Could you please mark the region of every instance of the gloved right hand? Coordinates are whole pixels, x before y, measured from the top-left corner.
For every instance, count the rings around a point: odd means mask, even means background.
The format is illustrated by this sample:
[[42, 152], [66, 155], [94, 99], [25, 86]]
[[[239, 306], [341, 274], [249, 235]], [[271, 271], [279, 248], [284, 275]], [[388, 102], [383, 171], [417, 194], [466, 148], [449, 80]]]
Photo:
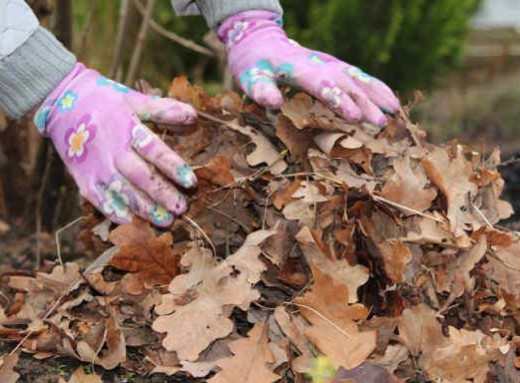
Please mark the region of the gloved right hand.
[[159, 226], [167, 226], [187, 209], [186, 199], [175, 185], [190, 189], [198, 184], [195, 174], [182, 158], [173, 151], [140, 120], [147, 120], [165, 124], [191, 124], [198, 118], [195, 109], [191, 106], [175, 100], [145, 95], [108, 79], [81, 64], [77, 64], [74, 68], [47, 97], [35, 114], [35, 124], [42, 135], [49, 137], [78, 186], [81, 194], [109, 219], [117, 223], [128, 223], [135, 214]]

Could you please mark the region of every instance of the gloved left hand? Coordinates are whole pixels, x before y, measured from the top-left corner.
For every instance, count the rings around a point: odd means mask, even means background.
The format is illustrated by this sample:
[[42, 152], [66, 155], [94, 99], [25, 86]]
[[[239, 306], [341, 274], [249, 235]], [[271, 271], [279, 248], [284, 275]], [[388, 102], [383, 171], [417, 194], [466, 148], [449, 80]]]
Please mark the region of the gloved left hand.
[[186, 162], [163, 142], [141, 120], [167, 124], [190, 124], [196, 121], [197, 115], [193, 107], [176, 100], [145, 95], [104, 77], [97, 72], [79, 63], [74, 68], [47, 97], [35, 115], [35, 124], [42, 135], [50, 138], [63, 161], [79, 188], [80, 193], [108, 218], [117, 223], [128, 223], [135, 214], [159, 226], [169, 226], [175, 218], [187, 210], [187, 200], [178, 188], [193, 188], [197, 183], [196, 176]]
[[289, 39], [281, 26], [281, 18], [278, 14], [268, 11], [259, 11], [255, 10], [242, 12], [230, 17], [221, 24], [218, 30], [219, 38], [227, 45], [229, 65], [233, 74], [246, 94], [258, 103], [277, 110], [283, 104], [283, 97], [277, 84], [289, 84], [300, 88], [324, 102], [339, 115], [352, 122], [367, 121], [380, 126], [386, 125], [387, 120], [383, 112], [394, 113], [400, 108], [400, 102], [387, 85], [357, 68], [325, 53], [310, 50]]

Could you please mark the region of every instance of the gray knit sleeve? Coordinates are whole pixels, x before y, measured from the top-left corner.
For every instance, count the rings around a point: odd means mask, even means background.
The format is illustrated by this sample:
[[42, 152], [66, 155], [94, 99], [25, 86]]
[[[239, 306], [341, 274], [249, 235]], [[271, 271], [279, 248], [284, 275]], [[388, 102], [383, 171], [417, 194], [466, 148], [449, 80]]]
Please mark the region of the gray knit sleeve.
[[22, 116], [45, 99], [46, 97], [72, 69], [76, 62], [75, 56], [70, 52], [49, 32], [42, 27], [38, 27], [28, 39], [11, 53], [0, 60], [0, 107], [12, 118], [17, 118]]
[[187, 15], [202, 14], [205, 18], [210, 28], [214, 29], [223, 21], [230, 16], [242, 11], [253, 10], [267, 10], [282, 14], [282, 9], [279, 0], [172, 0], [172, 4], [177, 14], [182, 15]]

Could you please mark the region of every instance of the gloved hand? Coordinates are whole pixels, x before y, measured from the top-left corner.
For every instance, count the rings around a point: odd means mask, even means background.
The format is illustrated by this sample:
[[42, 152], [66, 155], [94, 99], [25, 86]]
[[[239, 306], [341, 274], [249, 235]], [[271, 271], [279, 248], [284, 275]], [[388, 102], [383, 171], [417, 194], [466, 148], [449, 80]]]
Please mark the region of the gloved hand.
[[195, 175], [188, 165], [140, 120], [147, 120], [167, 124], [191, 124], [196, 120], [197, 114], [193, 107], [175, 100], [144, 95], [106, 78], [81, 64], [77, 65], [48, 96], [35, 114], [34, 121], [41, 134], [50, 138], [79, 188], [81, 194], [108, 218], [117, 223], [127, 223], [136, 214], [160, 227], [170, 225], [174, 217], [184, 213], [187, 207], [186, 199], [174, 184], [187, 188], [195, 186], [197, 182]]
[[233, 74], [246, 94], [259, 104], [276, 109], [282, 106], [283, 98], [276, 84], [289, 84], [300, 88], [324, 102], [339, 115], [352, 122], [364, 120], [382, 126], [388, 122], [382, 111], [393, 113], [399, 109], [400, 103], [389, 87], [379, 80], [366, 74], [358, 68], [343, 62], [329, 55], [304, 48], [288, 38], [281, 26], [281, 18], [278, 14], [268, 11], [245, 11], [232, 16], [223, 22], [218, 30], [219, 38], [227, 45], [229, 66]]

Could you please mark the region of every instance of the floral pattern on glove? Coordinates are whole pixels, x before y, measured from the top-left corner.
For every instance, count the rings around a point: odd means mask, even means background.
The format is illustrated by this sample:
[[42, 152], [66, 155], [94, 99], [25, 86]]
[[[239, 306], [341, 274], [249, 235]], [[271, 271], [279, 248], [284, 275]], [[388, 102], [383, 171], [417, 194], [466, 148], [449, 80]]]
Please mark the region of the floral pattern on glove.
[[333, 83], [327, 81], [323, 81], [320, 86], [319, 94], [320, 94], [322, 98], [326, 101], [330, 108], [335, 109], [340, 107], [342, 101], [342, 97], [343, 91], [337, 86]]
[[151, 221], [157, 225], [162, 226], [167, 223], [172, 222], [173, 218], [172, 214], [166, 209], [162, 206], [158, 204], [156, 204], [150, 213]]
[[39, 134], [44, 134], [48, 118], [51, 110], [51, 106], [47, 105], [42, 105], [35, 114], [34, 117], [33, 121], [38, 130]]
[[310, 61], [314, 63], [320, 65], [324, 64], [324, 60], [321, 58], [317, 52], [312, 52], [310, 56], [309, 57], [309, 61]]
[[133, 127], [132, 132], [132, 142], [134, 146], [143, 149], [145, 148], [153, 142], [153, 134], [148, 127], [142, 124], [138, 124]]
[[228, 38], [227, 47], [228, 49], [242, 40], [245, 35], [245, 33], [251, 26], [252, 28], [252, 24], [246, 21], [236, 21], [233, 25], [233, 26], [228, 32]]
[[96, 132], [96, 126], [91, 121], [91, 116], [87, 114], [82, 117], [78, 122], [77, 126], [68, 130], [65, 135], [65, 141], [68, 147], [67, 154], [70, 160], [78, 162], [84, 161], [88, 155], [87, 144], [94, 140]]
[[373, 77], [369, 75], [359, 68], [354, 66], [350, 66], [349, 68], [344, 68], [344, 72], [354, 78], [356, 78], [361, 81], [368, 84], [368, 83], [372, 82], [373, 78]]
[[120, 93], [129, 93], [131, 89], [124, 85], [118, 83], [112, 80], [102, 76], [97, 80], [97, 84], [100, 86], [106, 86], [110, 87], [116, 91]]
[[186, 164], [187, 165], [179, 166], [177, 170], [178, 176], [181, 181], [182, 186], [186, 188], [190, 188], [195, 186], [197, 183], [197, 179], [195, 174], [191, 168], [191, 167]]
[[247, 70], [240, 76], [240, 80], [243, 86], [248, 89], [249, 93], [253, 91], [254, 86], [261, 82], [267, 82], [274, 79], [275, 80], [282, 83], [293, 83], [293, 77], [294, 66], [289, 63], [282, 63], [279, 67], [275, 68], [269, 60], [262, 60], [257, 63], [256, 67]]
[[127, 222], [131, 220], [132, 215], [130, 210], [131, 196], [126, 190], [125, 183], [122, 179], [115, 177], [108, 185], [100, 185], [103, 192], [103, 199], [101, 203], [101, 207], [103, 212], [106, 216], [115, 218], [119, 221]]
[[78, 95], [74, 92], [69, 90], [58, 100], [59, 110], [61, 112], [66, 112], [74, 109], [75, 104], [78, 99]]

